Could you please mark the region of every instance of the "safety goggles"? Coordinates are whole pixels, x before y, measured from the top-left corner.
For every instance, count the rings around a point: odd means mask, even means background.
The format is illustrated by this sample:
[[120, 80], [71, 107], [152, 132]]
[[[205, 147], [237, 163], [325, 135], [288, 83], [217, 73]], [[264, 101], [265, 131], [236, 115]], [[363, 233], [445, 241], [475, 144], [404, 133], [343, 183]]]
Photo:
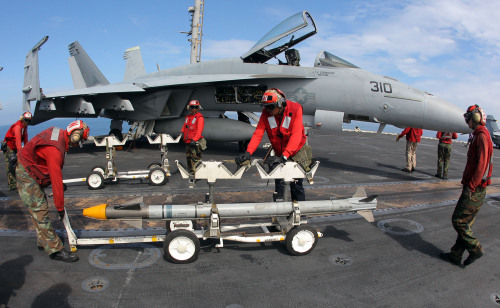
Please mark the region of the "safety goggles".
[[463, 114], [463, 116], [465, 120], [466, 123], [468, 123], [472, 116], [472, 112], [467, 112]]
[[273, 103], [275, 104], [262, 104], [262, 105], [267, 111], [271, 111], [278, 107], [277, 103]]
[[190, 109], [199, 109], [199, 106], [190, 106]]

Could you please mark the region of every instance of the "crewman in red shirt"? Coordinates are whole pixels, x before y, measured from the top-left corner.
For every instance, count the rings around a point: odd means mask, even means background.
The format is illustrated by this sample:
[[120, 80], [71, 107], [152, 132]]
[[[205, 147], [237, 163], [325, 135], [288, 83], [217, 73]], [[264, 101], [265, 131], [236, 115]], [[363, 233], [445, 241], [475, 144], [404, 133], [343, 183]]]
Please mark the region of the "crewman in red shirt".
[[477, 104], [469, 107], [464, 115], [465, 121], [473, 131], [473, 137], [467, 153], [467, 160], [461, 183], [463, 185], [463, 189], [452, 216], [452, 224], [457, 234], [456, 242], [449, 253], [440, 253], [439, 257], [456, 265], [461, 265], [462, 255], [466, 249], [469, 254], [463, 265], [468, 266], [478, 259], [485, 253], [479, 241], [473, 234], [471, 228], [486, 196], [486, 188], [491, 182], [493, 146], [489, 132], [485, 127], [486, 121], [486, 114]]
[[[270, 156], [267, 162], [270, 166], [285, 162], [291, 160], [299, 163], [306, 172], [310, 171], [310, 166], [312, 158], [312, 152], [310, 146], [306, 145], [306, 136], [303, 121], [303, 113], [302, 106], [295, 102], [287, 100], [284, 94], [281, 90], [275, 88], [271, 88], [264, 93], [261, 104], [264, 107], [255, 131], [247, 147], [247, 151], [235, 158], [237, 165], [249, 160], [258, 147], [263, 137], [264, 132], [266, 132], [276, 156]], [[301, 178], [296, 180], [290, 184], [290, 189], [292, 200], [299, 201], [305, 201], [305, 194]], [[284, 180], [275, 180], [275, 190], [278, 199], [283, 199], [284, 195]]]
[[31, 139], [18, 153], [19, 163], [16, 170], [17, 186], [19, 194], [30, 213], [36, 229], [37, 239], [37, 244], [40, 250], [45, 250], [52, 259], [65, 262], [76, 262], [79, 258], [74, 254], [65, 250], [62, 242], [53, 229], [48, 213], [48, 202], [44, 191], [45, 187], [52, 185], [54, 203], [61, 221], [65, 216], [64, 200], [64, 187], [62, 177], [62, 171], [65, 155], [70, 146], [77, 146], [89, 137], [89, 128], [83, 121], [78, 120], [69, 124], [66, 130], [55, 127], [48, 128]]
[[452, 139], [457, 139], [457, 133], [445, 132], [437, 132], [436, 136], [439, 140], [438, 149], [438, 159], [437, 172], [434, 176], [442, 179], [447, 180], [447, 177], [452, 147]]
[[421, 128], [416, 128], [407, 127], [403, 131], [396, 139], [396, 143], [401, 138], [406, 135], [407, 144], [406, 145], [406, 159], [407, 163], [405, 168], [401, 170], [410, 173], [415, 171], [416, 163], [416, 152], [417, 146], [421, 139], [423, 132]]
[[199, 101], [193, 100], [188, 103], [187, 109], [190, 110], [190, 114], [186, 115], [183, 127], [181, 131], [183, 135], [183, 140], [186, 145], [186, 157], [189, 170], [191, 174], [189, 181], [194, 183], [194, 176], [196, 168], [202, 159], [202, 153], [206, 148], [206, 141], [202, 135], [204, 127], [204, 118], [200, 111], [201, 107]]
[[10, 127], [5, 136], [4, 141], [6, 145], [4, 153], [7, 172], [8, 188], [11, 192], [17, 190], [17, 187], [15, 173], [15, 165], [9, 166], [13, 164], [17, 164], [17, 152], [22, 148], [22, 144], [26, 145], [28, 141], [28, 126], [32, 119], [32, 114], [29, 112], [25, 112], [20, 118], [20, 120], [15, 123]]

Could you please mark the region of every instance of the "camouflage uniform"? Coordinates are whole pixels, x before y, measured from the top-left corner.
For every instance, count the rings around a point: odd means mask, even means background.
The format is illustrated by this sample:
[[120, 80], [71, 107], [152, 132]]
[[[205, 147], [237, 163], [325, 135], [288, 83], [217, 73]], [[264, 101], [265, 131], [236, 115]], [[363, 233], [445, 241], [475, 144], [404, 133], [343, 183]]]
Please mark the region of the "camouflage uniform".
[[452, 149], [452, 145], [442, 142], [441, 141], [438, 145], [438, 159], [437, 174], [443, 178], [447, 178], [447, 175], [449, 166], [449, 162], [451, 154]]
[[40, 186], [26, 171], [22, 164], [18, 164], [16, 170], [17, 186], [20, 196], [31, 215], [32, 220], [36, 229], [37, 241], [38, 246], [43, 248], [49, 255], [57, 252], [63, 250], [63, 244], [51, 224], [49, 215], [47, 198], [44, 191]]
[[206, 140], [202, 137], [196, 144], [193, 148], [188, 143], [186, 146], [186, 157], [188, 168], [191, 174], [195, 173], [196, 168], [202, 159], [202, 151], [206, 149]]
[[8, 189], [12, 191], [17, 189], [16, 186], [16, 179], [15, 174], [12, 174], [9, 169], [9, 161], [14, 152], [9, 146], [7, 146], [7, 150], [8, 151], [4, 152], [6, 168], [7, 172], [8, 188]]
[[482, 253], [483, 249], [478, 240], [473, 234], [471, 228], [475, 221], [475, 218], [483, 203], [486, 195], [486, 187], [477, 187], [473, 193], [468, 188], [464, 187], [451, 219], [454, 228], [458, 234], [456, 242], [450, 251], [457, 257], [461, 258], [466, 248], [469, 253]]

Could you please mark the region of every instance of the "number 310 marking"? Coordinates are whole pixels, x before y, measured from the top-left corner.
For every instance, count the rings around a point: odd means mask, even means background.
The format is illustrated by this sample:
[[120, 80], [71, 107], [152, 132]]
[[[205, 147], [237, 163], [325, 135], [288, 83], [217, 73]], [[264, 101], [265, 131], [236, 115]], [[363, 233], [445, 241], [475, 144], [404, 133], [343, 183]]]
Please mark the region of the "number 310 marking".
[[388, 93], [392, 93], [392, 87], [390, 83], [385, 83], [373, 81], [370, 81], [371, 86], [372, 84], [371, 91], [376, 92]]

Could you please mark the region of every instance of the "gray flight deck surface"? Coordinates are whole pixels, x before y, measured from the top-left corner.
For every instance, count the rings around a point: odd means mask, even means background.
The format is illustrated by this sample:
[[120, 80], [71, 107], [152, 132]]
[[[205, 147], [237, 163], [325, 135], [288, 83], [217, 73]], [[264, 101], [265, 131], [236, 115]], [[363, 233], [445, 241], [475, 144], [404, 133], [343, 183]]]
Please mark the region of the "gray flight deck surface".
[[[460, 180], [465, 163], [467, 150], [461, 142], [454, 142], [448, 182], [436, 178], [437, 140], [423, 139], [417, 149], [417, 171], [411, 174], [401, 171], [405, 161], [405, 139], [396, 144], [394, 135], [348, 132], [339, 133], [314, 132], [309, 138], [314, 157], [321, 162], [313, 185], [305, 184], [308, 200], [351, 197], [359, 186], [364, 186], [368, 195], [378, 194], [378, 210], [374, 211], [376, 223], [369, 223], [356, 214], [308, 216], [308, 223], [318, 228], [324, 235], [310, 254], [298, 257], [289, 255], [283, 243], [244, 243], [225, 241], [223, 248], [216, 248], [212, 241], [203, 242], [198, 260], [189, 264], [174, 264], [164, 261], [162, 243], [128, 245], [78, 246], [79, 262], [71, 264], [53, 261], [37, 249], [32, 223], [17, 194], [7, 191], [5, 172], [0, 173], [0, 304], [14, 307], [306, 307], [500, 307], [500, 239], [500, 209], [499, 168], [494, 168], [492, 185], [487, 190], [488, 195], [473, 228], [485, 249], [485, 256], [464, 269], [438, 259], [439, 252], [448, 250], [453, 245], [456, 234], [451, 225], [450, 219], [461, 189]], [[85, 183], [69, 184], [66, 193], [66, 205], [71, 222], [77, 234], [86, 236], [152, 234], [165, 234], [165, 224], [161, 222], [146, 222], [142, 230], [134, 229], [121, 222], [97, 221], [82, 217], [81, 209], [103, 203], [122, 204], [142, 195], [146, 204], [187, 204], [203, 201], [208, 188], [206, 181], [198, 181], [194, 189], [190, 189], [174, 166], [170, 180], [165, 186], [151, 186], [138, 180], [124, 180], [96, 191], [89, 191]], [[215, 203], [270, 201], [274, 185], [259, 178], [255, 167], [246, 172], [241, 180], [220, 180], [215, 185]], [[86, 143], [84, 149], [71, 150], [66, 159], [64, 178], [85, 177], [93, 166], [105, 164], [105, 150]], [[116, 162], [118, 171], [146, 169], [149, 163], [160, 160], [159, 147], [140, 141], [132, 151], [117, 151]], [[230, 161], [237, 153], [237, 143], [209, 144], [203, 158], [207, 160]], [[173, 166], [176, 158], [185, 161], [184, 145], [169, 145], [169, 163]], [[50, 212], [56, 229], [63, 230], [50, 199]], [[500, 166], [499, 151], [494, 149], [493, 166]], [[260, 149], [252, 157], [263, 157], [267, 151]]]

